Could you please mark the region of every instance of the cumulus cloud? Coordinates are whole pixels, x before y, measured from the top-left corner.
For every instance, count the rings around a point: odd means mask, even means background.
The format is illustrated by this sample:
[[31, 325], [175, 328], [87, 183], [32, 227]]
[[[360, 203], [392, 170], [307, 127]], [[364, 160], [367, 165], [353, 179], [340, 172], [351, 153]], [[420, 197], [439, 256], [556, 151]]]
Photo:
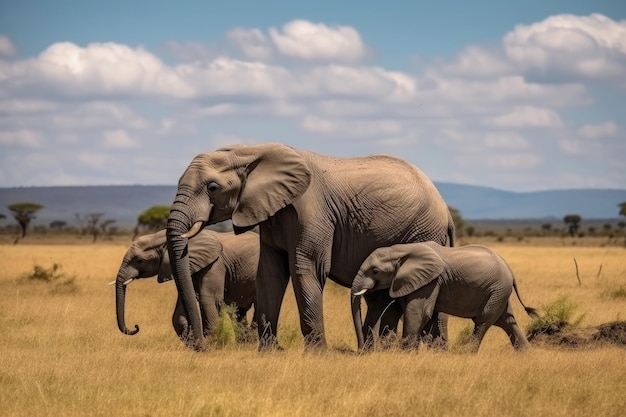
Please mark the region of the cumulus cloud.
[[138, 148], [140, 144], [135, 140], [124, 130], [108, 130], [103, 133], [104, 142], [104, 146], [107, 148], [127, 149]]
[[487, 121], [488, 124], [499, 127], [517, 128], [536, 127], [549, 128], [562, 126], [562, 122], [557, 113], [549, 109], [530, 106], [515, 107], [513, 110], [503, 115], [492, 118], [491, 120]]
[[561, 15], [552, 16], [540, 22], [530, 25], [520, 25], [504, 36], [503, 43], [506, 54], [511, 60], [523, 68], [530, 70], [539, 75], [562, 75], [582, 77], [598, 80], [609, 80], [625, 86], [626, 72], [626, 21], [615, 21], [601, 14], [594, 14], [587, 16]]
[[304, 130], [317, 133], [341, 136], [344, 137], [371, 137], [396, 135], [402, 132], [402, 127], [400, 123], [394, 120], [335, 120], [312, 116], [306, 116], [302, 122], [302, 126]]
[[5, 146], [28, 148], [38, 148], [42, 146], [42, 134], [39, 132], [27, 129], [18, 129], [20, 130], [8, 131], [0, 131], [0, 145]]
[[578, 132], [582, 137], [592, 139], [611, 136], [615, 135], [618, 131], [617, 125], [613, 122], [605, 122], [598, 124], [587, 124], [578, 129]]
[[256, 60], [267, 61], [272, 57], [273, 51], [268, 39], [260, 29], [252, 29], [248, 30], [239, 28], [230, 31], [227, 36], [229, 40], [233, 43], [242, 51], [246, 58]]
[[293, 58], [308, 61], [356, 62], [362, 60], [366, 55], [366, 48], [358, 31], [349, 26], [340, 26], [330, 27], [322, 23], [314, 23], [304, 20], [295, 20], [284, 25], [281, 30], [270, 28], [269, 34], [277, 49], [281, 54]]
[[16, 54], [17, 50], [14, 44], [10, 38], [8, 36], [0, 34], [0, 57], [12, 57]]

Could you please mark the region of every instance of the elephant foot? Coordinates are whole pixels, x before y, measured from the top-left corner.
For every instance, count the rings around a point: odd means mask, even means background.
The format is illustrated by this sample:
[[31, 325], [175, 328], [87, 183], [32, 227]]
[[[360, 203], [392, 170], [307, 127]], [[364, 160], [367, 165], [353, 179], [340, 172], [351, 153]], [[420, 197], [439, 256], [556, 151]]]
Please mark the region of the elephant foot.
[[403, 350], [408, 350], [415, 351], [419, 350], [419, 347], [421, 343], [421, 338], [416, 336], [406, 336], [408, 337], [403, 337], [401, 340], [400, 345]]

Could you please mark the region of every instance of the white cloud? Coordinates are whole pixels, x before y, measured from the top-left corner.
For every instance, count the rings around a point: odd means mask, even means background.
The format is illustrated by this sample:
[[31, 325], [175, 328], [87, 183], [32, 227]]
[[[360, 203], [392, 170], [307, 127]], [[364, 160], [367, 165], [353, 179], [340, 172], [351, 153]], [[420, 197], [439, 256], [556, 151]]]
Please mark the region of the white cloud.
[[537, 167], [541, 164], [542, 160], [541, 156], [537, 154], [528, 152], [522, 152], [518, 153], [492, 153], [488, 154], [482, 153], [456, 155], [454, 158], [458, 165], [469, 168], [481, 167], [481, 169], [494, 169], [506, 171], [513, 170], [526, 170]]
[[39, 132], [27, 129], [18, 129], [20, 130], [8, 131], [0, 131], [0, 145], [5, 146], [13, 146], [27, 148], [38, 148], [42, 146], [42, 134]]
[[366, 48], [362, 41], [360, 34], [353, 28], [349, 26], [340, 26], [330, 27], [322, 23], [314, 23], [304, 20], [295, 20], [284, 25], [281, 32], [273, 27], [269, 31], [270, 37], [281, 54], [293, 58], [310, 61], [358, 62], [366, 56]]
[[0, 34], [0, 57], [12, 57], [16, 54], [17, 50], [13, 42], [12, 41], [8, 36]]
[[402, 132], [401, 124], [393, 120], [360, 120], [356, 121], [338, 120], [327, 119], [314, 116], [307, 116], [302, 122], [302, 126], [304, 130], [317, 133], [335, 135], [347, 137], [371, 137], [396, 135]]
[[460, 75], [468, 77], [500, 77], [511, 73], [513, 69], [512, 65], [508, 61], [505, 56], [499, 56], [494, 52], [478, 46], [469, 46], [462, 51], [453, 63], [442, 65], [442, 72], [452, 75]]
[[605, 122], [600, 124], [587, 124], [578, 129], [578, 132], [582, 137], [592, 139], [611, 136], [615, 135], [618, 131], [617, 125], [613, 122]]
[[552, 16], [540, 22], [530, 25], [520, 25], [504, 36], [503, 43], [507, 56], [514, 62], [523, 68], [533, 70], [538, 74], [551, 75], [566, 75], [615, 82], [625, 87], [626, 71], [626, 21], [615, 21], [601, 14], [593, 14], [588, 16], [560, 15]]
[[104, 146], [108, 148], [124, 149], [139, 148], [139, 143], [135, 139], [131, 138], [129, 134], [124, 130], [108, 130], [103, 132], [104, 142]]
[[267, 38], [260, 29], [252, 29], [248, 30], [240, 28], [237, 28], [230, 31], [227, 36], [230, 41], [237, 45], [247, 58], [255, 60], [267, 61], [271, 58], [273, 53], [272, 48]]
[[530, 106], [515, 107], [512, 111], [500, 116], [494, 117], [487, 121], [487, 124], [498, 127], [512, 127], [516, 128], [535, 127], [550, 128], [562, 126], [562, 121], [558, 114], [550, 109]]

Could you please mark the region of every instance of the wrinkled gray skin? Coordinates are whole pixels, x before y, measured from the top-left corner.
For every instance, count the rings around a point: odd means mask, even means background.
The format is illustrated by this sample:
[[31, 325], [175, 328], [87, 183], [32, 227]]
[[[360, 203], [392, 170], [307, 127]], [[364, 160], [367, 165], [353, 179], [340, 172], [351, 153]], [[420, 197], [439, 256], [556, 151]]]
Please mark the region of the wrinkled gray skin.
[[[195, 296], [198, 300], [205, 333], [214, 329], [219, 317], [219, 311], [221, 303], [237, 305], [237, 320], [244, 322], [248, 311], [255, 304], [256, 293], [255, 280], [259, 254], [259, 238], [257, 233], [249, 232], [239, 235], [202, 230], [189, 246], [189, 265], [194, 285]], [[125, 322], [125, 299], [126, 287], [132, 280], [153, 277], [158, 275], [157, 280], [161, 283], [172, 279], [172, 272], [166, 245], [166, 231], [162, 230], [156, 233], [140, 237], [131, 244], [124, 257], [116, 278], [116, 307], [118, 327], [121, 332], [130, 335], [136, 334], [140, 329], [136, 324], [133, 330], [127, 329]], [[182, 301], [179, 296], [172, 318], [173, 326], [177, 334], [184, 342], [188, 338], [188, 323]]]
[[[307, 348], [326, 345], [322, 305], [323, 288], [327, 277], [349, 288], [360, 264], [377, 247], [407, 242], [433, 240], [443, 245], [449, 241], [454, 228], [447, 206], [432, 182], [417, 168], [399, 159], [388, 156], [342, 159], [294, 149], [277, 143], [268, 143], [254, 146], [238, 145], [198, 155], [191, 162], [179, 180], [177, 193], [167, 224], [168, 247], [175, 279], [193, 331], [193, 348], [202, 349], [203, 335], [200, 313], [195, 304], [187, 250], [188, 241], [202, 226], [231, 219], [237, 233], [259, 225], [261, 244], [259, 265], [257, 275], [257, 306], [260, 350], [278, 349], [277, 328], [280, 309], [288, 282], [291, 276], [300, 316], [300, 324]], [[365, 326], [374, 324], [387, 303], [379, 303], [368, 309]]]
[[360, 349], [363, 345], [363, 333], [359, 334], [360, 324], [360, 296], [369, 292], [387, 292], [393, 298], [399, 301], [404, 311], [403, 343], [408, 347], [418, 347], [422, 330], [435, 310], [455, 316], [473, 319], [475, 326], [468, 345], [470, 351], [477, 351], [489, 326], [496, 325], [506, 332], [514, 348], [520, 350], [528, 347], [529, 343], [516, 322], [509, 300], [513, 289], [526, 312], [532, 316], [536, 316], [535, 310], [525, 306], [519, 295], [513, 273], [504, 259], [489, 248], [479, 245], [469, 245], [455, 248], [443, 247], [433, 242], [402, 244], [379, 248], [372, 252], [362, 264], [352, 284], [353, 307], [358, 313], [354, 317]]

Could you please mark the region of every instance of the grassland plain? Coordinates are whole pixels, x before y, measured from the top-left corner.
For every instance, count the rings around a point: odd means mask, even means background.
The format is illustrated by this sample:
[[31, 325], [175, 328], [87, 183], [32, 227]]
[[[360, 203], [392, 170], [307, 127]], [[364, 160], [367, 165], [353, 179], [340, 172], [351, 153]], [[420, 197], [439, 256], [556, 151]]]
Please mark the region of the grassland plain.
[[[405, 352], [393, 349], [364, 355], [352, 354], [357, 345], [351, 323], [348, 290], [329, 283], [325, 292], [325, 312], [329, 350], [322, 352], [304, 352], [293, 293], [290, 288], [285, 298], [279, 330], [284, 352], [259, 354], [255, 344], [227, 347], [197, 354], [182, 347], [169, 323], [177, 292], [173, 283], [159, 284], [150, 279], [130, 284], [127, 294], [127, 325], [139, 324], [142, 330], [135, 336], [125, 336], [116, 329], [114, 288], [106, 285], [114, 277], [129, 242], [119, 241], [93, 244], [36, 244], [0, 245], [0, 415], [13, 416], [373, 416], [621, 416], [626, 406], [626, 349], [613, 346], [578, 349], [536, 347], [522, 354], [513, 351], [504, 332], [496, 328], [490, 329], [477, 355], [433, 351]], [[551, 246], [494, 243], [490, 245], [507, 259], [516, 275], [523, 299], [530, 306], [541, 307], [564, 295], [577, 304], [576, 315], [584, 315], [581, 326], [590, 326], [626, 318], [626, 251], [623, 247]], [[49, 269], [55, 264], [61, 265], [56, 282], [28, 280], [36, 264]], [[450, 325], [452, 344], [470, 321], [452, 318]], [[516, 299], [510, 301], [523, 328], [530, 322]], [[580, 284], [576, 275], [574, 260], [578, 263]]]

